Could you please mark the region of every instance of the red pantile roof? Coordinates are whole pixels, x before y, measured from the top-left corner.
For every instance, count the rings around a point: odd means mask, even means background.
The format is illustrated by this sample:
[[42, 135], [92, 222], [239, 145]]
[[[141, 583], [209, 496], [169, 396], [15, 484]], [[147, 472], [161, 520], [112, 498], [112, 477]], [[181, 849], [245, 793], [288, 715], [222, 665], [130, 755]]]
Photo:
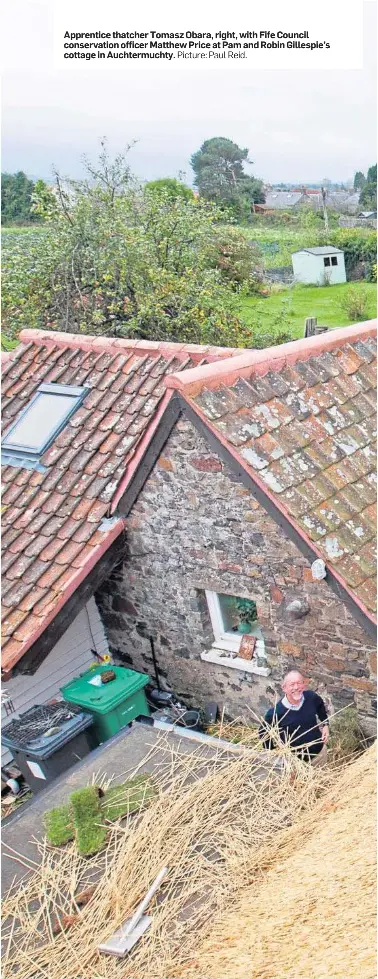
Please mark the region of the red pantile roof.
[[9, 671], [44, 631], [79, 585], [124, 528], [123, 518], [111, 517], [144, 453], [172, 394], [163, 385], [167, 374], [239, 354], [240, 350], [192, 345], [100, 338], [25, 329], [21, 335], [21, 346], [3, 357], [3, 428], [16, 419], [43, 381], [89, 387], [89, 393], [40, 460], [48, 471], [39, 472], [10, 465], [3, 467], [3, 523], [2, 602], [3, 670]]
[[191, 370], [182, 375], [171, 375], [166, 382], [168, 389], [177, 389], [234, 458], [249, 474], [257, 485], [318, 555], [368, 618], [373, 619], [376, 606], [375, 563], [376, 521], [376, 320], [260, 351], [248, 351], [232, 360]]

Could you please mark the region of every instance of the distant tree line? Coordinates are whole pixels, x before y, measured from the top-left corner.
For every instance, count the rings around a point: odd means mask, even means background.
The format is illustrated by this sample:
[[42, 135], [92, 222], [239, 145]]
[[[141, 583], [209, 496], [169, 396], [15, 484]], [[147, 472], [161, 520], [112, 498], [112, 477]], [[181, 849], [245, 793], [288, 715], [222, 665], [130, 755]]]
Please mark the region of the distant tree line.
[[367, 211], [370, 210], [375, 210], [377, 207], [377, 163], [369, 168], [366, 177], [362, 171], [356, 171], [354, 179], [354, 187], [356, 190], [360, 190], [360, 197], [359, 201], [362, 208]]
[[42, 180], [32, 181], [22, 170], [14, 174], [3, 172], [1, 176], [2, 187], [1, 194], [1, 223], [6, 226], [13, 225], [22, 225], [33, 224], [41, 221], [41, 214], [35, 204], [36, 197], [47, 196], [53, 197], [52, 193]]

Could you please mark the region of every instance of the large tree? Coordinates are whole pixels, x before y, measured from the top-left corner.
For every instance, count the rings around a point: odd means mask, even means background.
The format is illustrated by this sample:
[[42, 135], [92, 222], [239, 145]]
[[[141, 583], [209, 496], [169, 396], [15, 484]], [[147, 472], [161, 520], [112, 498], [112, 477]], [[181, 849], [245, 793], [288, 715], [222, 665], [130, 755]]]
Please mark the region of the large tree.
[[252, 203], [260, 203], [264, 202], [263, 186], [261, 181], [245, 173], [244, 166], [251, 163], [248, 157], [248, 149], [239, 147], [235, 142], [223, 137], [217, 137], [205, 141], [197, 152], [192, 155], [191, 163], [195, 176], [195, 184], [202, 198], [213, 201], [222, 206], [226, 206], [233, 210], [237, 216], [242, 217], [251, 212]]
[[366, 178], [363, 172], [358, 170], [355, 174], [354, 179], [353, 186], [355, 190], [361, 190], [366, 182]]
[[6, 173], [2, 173], [1, 178], [2, 182], [1, 203], [1, 222], [3, 225], [28, 223], [35, 219], [37, 215], [31, 214], [32, 196], [35, 184], [27, 176], [24, 172], [20, 171], [14, 174]]
[[362, 189], [360, 196], [360, 205], [364, 207], [365, 210], [375, 210], [377, 207], [377, 163], [368, 169], [366, 182]]

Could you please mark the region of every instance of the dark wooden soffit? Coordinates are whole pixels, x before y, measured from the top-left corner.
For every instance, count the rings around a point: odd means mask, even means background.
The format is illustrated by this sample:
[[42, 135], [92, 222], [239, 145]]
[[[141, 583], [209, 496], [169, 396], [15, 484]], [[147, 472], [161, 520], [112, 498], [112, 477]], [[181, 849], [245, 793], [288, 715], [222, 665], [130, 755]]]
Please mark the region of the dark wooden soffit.
[[[231, 469], [235, 476], [250, 492], [277, 524], [282, 527], [287, 537], [292, 541], [311, 564], [318, 558], [318, 554], [296, 529], [291, 522], [283, 515], [281, 511], [256, 483], [247, 470], [242, 466], [219, 440], [216, 435], [182, 396], [178, 393], [177, 397], [181, 404], [182, 412], [192, 423], [215, 452], [227, 465]], [[348, 590], [341, 585], [331, 568], [327, 564], [327, 582], [337, 596], [348, 608], [356, 620], [371, 639], [376, 640], [377, 632], [377, 626], [361, 609]]]
[[[54, 619], [42, 634], [24, 655], [12, 672], [12, 676], [20, 674], [31, 675], [35, 672], [91, 597], [110, 574], [123, 555], [125, 547], [125, 536], [123, 532], [111, 545]], [[5, 682], [8, 676], [4, 673]]]

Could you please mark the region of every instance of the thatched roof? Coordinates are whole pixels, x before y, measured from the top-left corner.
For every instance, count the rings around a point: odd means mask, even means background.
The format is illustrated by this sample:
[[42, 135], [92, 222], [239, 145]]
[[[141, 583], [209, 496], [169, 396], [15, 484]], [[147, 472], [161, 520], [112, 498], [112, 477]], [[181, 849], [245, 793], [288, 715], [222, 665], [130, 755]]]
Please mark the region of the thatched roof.
[[375, 770], [376, 750], [374, 746], [349, 767], [331, 791], [287, 835], [273, 856], [259, 882], [244, 889], [227, 917], [214, 922], [212, 934], [198, 950], [198, 968], [185, 972], [185, 979], [194, 976], [209, 979], [312, 979], [370, 979], [376, 975], [376, 774]]

